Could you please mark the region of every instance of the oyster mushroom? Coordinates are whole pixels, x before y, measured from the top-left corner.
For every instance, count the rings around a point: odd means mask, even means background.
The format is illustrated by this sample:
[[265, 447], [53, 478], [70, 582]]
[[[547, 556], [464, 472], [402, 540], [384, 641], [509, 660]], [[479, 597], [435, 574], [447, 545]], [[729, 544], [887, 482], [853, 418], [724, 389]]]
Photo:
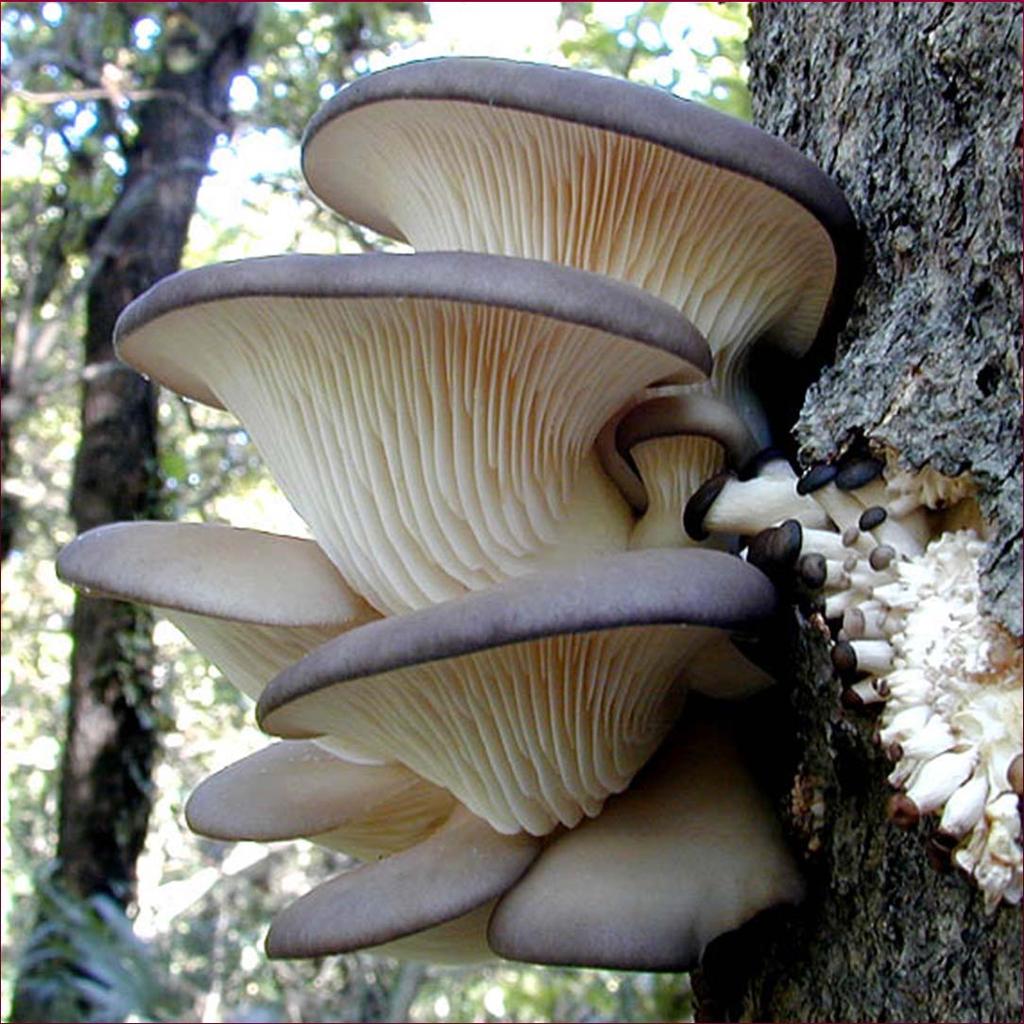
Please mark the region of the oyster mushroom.
[[584, 816], [596, 816], [608, 795], [624, 789], [676, 720], [687, 690], [734, 694], [763, 685], [764, 676], [722, 645], [722, 630], [746, 630], [762, 625], [775, 607], [774, 588], [758, 570], [723, 552], [688, 550], [626, 552], [499, 585], [444, 604], [374, 623], [329, 643], [275, 678], [257, 705], [260, 724], [270, 733], [294, 739], [325, 731], [361, 757], [402, 762], [419, 775], [452, 792], [461, 803], [500, 832], [544, 835], [560, 824], [573, 828]]
[[697, 388], [675, 387], [650, 388], [622, 411], [599, 435], [598, 450], [603, 466], [641, 518], [634, 527], [629, 542], [633, 548], [688, 546], [695, 542], [683, 529], [683, 512], [691, 496], [727, 462], [741, 467], [757, 454], [758, 445], [740, 417], [730, 406]]
[[133, 522], [104, 525], [80, 535], [60, 552], [56, 565], [58, 577], [90, 595], [154, 605], [239, 689], [255, 702], [269, 679], [319, 645], [343, 631], [378, 618], [378, 614], [349, 587], [313, 541], [215, 524]]
[[265, 940], [270, 957], [307, 957], [347, 952], [388, 943], [463, 918], [502, 894], [521, 877], [540, 851], [540, 840], [526, 834], [502, 835], [457, 804], [446, 821], [430, 837], [400, 853], [350, 870], [328, 880], [278, 913]]
[[611, 798], [600, 816], [554, 838], [523, 878], [499, 901], [488, 926], [488, 941], [496, 952], [509, 959], [548, 964], [628, 970], [679, 971], [696, 967], [708, 942], [771, 906], [798, 902], [804, 889], [768, 800], [757, 789], [720, 714], [703, 703], [691, 709], [626, 792]]
[[282, 487], [346, 580], [376, 608], [389, 614], [430, 605], [543, 566], [625, 548], [631, 523], [628, 508], [597, 464], [592, 445], [602, 425], [630, 394], [659, 379], [698, 380], [710, 366], [706, 345], [685, 319], [667, 305], [635, 289], [571, 269], [499, 257], [457, 253], [421, 255], [291, 256], [245, 261], [178, 274], [159, 283], [125, 311], [117, 326], [118, 353], [132, 365], [189, 398], [230, 408], [245, 425]]
[[274, 841], [305, 838], [362, 860], [372, 860], [411, 847], [433, 833], [454, 809], [454, 798], [398, 764], [366, 765], [345, 760], [310, 741], [282, 741], [241, 759], [204, 780], [190, 795], [184, 812], [190, 828], [200, 835], [225, 841]]
[[852, 215], [840, 191], [825, 174], [784, 142], [734, 118], [658, 90], [584, 72], [502, 60], [457, 57], [414, 62], [361, 78], [335, 94], [310, 121], [303, 145], [303, 171], [313, 191], [330, 207], [358, 222], [424, 250], [460, 249], [520, 256], [580, 267], [633, 283], [679, 307], [705, 335], [716, 357], [715, 380], [722, 394], [761, 432], [760, 412], [745, 379], [746, 347], [766, 335], [793, 356], [805, 353], [829, 312], [843, 306], [856, 253]]

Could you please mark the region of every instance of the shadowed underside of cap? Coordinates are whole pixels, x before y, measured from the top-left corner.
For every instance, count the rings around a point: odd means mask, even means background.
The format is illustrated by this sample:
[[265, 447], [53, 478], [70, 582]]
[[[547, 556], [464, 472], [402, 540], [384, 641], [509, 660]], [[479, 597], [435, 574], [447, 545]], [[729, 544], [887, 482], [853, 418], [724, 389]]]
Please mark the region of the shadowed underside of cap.
[[[708, 551], [659, 551], [622, 554], [512, 582], [449, 603], [374, 624], [327, 645], [280, 675], [266, 691], [257, 711], [263, 728], [278, 735], [299, 736], [315, 731], [328, 733], [359, 754], [384, 760], [396, 759], [446, 789], [500, 832], [526, 831], [539, 835], [597, 814], [608, 795], [625, 788], [677, 718], [687, 685], [687, 662], [720, 636], [714, 626], [753, 627], [774, 609], [774, 590], [762, 574], [734, 557]], [[702, 670], [698, 684], [713, 689], [716, 683]]]
[[425, 841], [405, 851], [373, 863], [361, 865], [317, 887], [276, 916], [266, 940], [268, 954], [274, 958], [319, 956], [348, 952], [388, 942], [454, 920], [474, 910], [508, 890], [538, 856], [540, 841], [524, 835], [503, 836], [458, 806], [446, 823]]
[[847, 277], [853, 249], [853, 220], [844, 198], [828, 177], [788, 145], [740, 121], [660, 91], [586, 73], [490, 59], [446, 58], [389, 69], [355, 82], [332, 97], [311, 122], [303, 147], [303, 170], [314, 192], [332, 208], [385, 234], [403, 239], [420, 249], [462, 249], [518, 255], [581, 267], [634, 283], [680, 307], [706, 335], [714, 351], [746, 343], [767, 332], [794, 353], [805, 351], [819, 330], [839, 274]]
[[232, 683], [255, 701], [270, 678], [340, 632], [380, 616], [348, 586], [315, 542], [215, 524], [139, 522], [114, 524], [89, 531], [71, 542], [58, 556], [57, 573], [63, 580], [93, 595], [150, 604], [160, 609]]
[[803, 887], [784, 845], [769, 802], [757, 791], [728, 732], [695, 706], [626, 793], [611, 799], [599, 817], [555, 838], [525, 877], [500, 902], [491, 919], [488, 935], [492, 949], [506, 958], [536, 963], [629, 970], [679, 971], [695, 968], [708, 942], [774, 904], [799, 901]]
[[185, 808], [189, 828], [202, 835], [228, 841], [269, 841], [306, 838], [366, 861], [408, 848], [429, 836], [452, 813], [454, 798], [399, 765], [370, 766], [348, 762], [309, 741], [283, 741], [240, 760], [204, 780], [191, 795]]
[[421, 962], [443, 966], [485, 965], [500, 960], [487, 943], [487, 926], [497, 900], [491, 901], [453, 920], [378, 946], [368, 948], [365, 952], [380, 957], [391, 957], [403, 961]]
[[289, 257], [250, 261], [182, 274], [158, 285], [125, 312], [118, 329], [119, 353], [137, 368], [192, 397], [225, 405], [240, 417], [281, 485], [343, 576], [378, 609], [392, 613], [432, 604], [542, 566], [625, 547], [629, 512], [598, 466], [591, 446], [602, 424], [630, 393], [661, 377], [700, 375], [689, 357], [706, 366], [706, 348], [681, 316], [641, 292], [564, 268], [541, 268], [529, 262], [460, 253], [421, 256]]

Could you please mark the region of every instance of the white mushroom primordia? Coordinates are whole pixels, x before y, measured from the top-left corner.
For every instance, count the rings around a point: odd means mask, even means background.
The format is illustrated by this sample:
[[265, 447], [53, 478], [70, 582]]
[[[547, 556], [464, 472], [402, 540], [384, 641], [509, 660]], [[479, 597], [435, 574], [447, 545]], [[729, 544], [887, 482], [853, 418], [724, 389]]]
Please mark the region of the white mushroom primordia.
[[[747, 557], [778, 577], [793, 570], [802, 587], [820, 593], [818, 605], [833, 632], [833, 662], [849, 685], [845, 698], [854, 706], [884, 702], [878, 737], [895, 764], [888, 781], [901, 792], [891, 802], [891, 815], [898, 824], [913, 825], [925, 813], [939, 816], [936, 840], [979, 885], [990, 912], [1003, 900], [1017, 905], [1022, 898], [1021, 781], [1024, 741], [1021, 643], [981, 611], [980, 560], [985, 547], [968, 477], [947, 478], [929, 468], [916, 474], [899, 469], [891, 456], [886, 466], [876, 459], [851, 459], [838, 466], [819, 466], [784, 489], [784, 464], [776, 461], [752, 481], [711, 481], [686, 509], [689, 525], [712, 532], [730, 530], [753, 536]], [[777, 493], [769, 503], [762, 492], [770, 481]]]

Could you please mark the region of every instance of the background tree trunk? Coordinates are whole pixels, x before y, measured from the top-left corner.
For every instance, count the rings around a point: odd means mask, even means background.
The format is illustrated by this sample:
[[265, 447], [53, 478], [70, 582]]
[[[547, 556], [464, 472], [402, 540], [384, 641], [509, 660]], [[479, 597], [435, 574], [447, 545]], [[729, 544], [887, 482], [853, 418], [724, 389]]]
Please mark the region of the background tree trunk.
[[[156, 517], [159, 508], [155, 387], [115, 359], [112, 343], [113, 326], [121, 310], [144, 290], [179, 267], [199, 187], [219, 132], [226, 131], [230, 81], [243, 66], [257, 10], [253, 4], [169, 4], [163, 16], [163, 65], [152, 86], [154, 94], [140, 109], [137, 138], [125, 149], [126, 171], [120, 196], [96, 230], [90, 249], [81, 440], [76, 462], [70, 506], [79, 532], [110, 522]], [[56, 880], [76, 898], [104, 894], [125, 907], [133, 896], [136, 861], [143, 847], [152, 800], [150, 779], [158, 741], [153, 703], [151, 616], [134, 605], [82, 597], [76, 599], [72, 629], [73, 649], [66, 741], [62, 766]], [[15, 1020], [53, 1020], [52, 1011], [23, 972], [11, 1016]]]
[[[910, 467], [929, 465], [950, 475], [970, 470], [994, 535], [984, 567], [989, 612], [1021, 637], [1020, 245], [1021, 241], [1021, 7], [1013, 4], [766, 4], [754, 4], [749, 54], [755, 121], [817, 160], [844, 188], [864, 233], [865, 276], [838, 344], [836, 360], [807, 395], [795, 433], [805, 462], [824, 460], [863, 438], [895, 449]], [[807, 816], [793, 814], [793, 789], [776, 794], [807, 857], [809, 896], [801, 911], [770, 916], [711, 948], [696, 983], [704, 1019], [1005, 1021], [1021, 1019], [1021, 914], [1006, 904], [987, 916], [978, 889], [957, 871], [939, 872], [929, 861], [930, 821], [905, 834], [886, 821], [888, 763], [873, 741], [871, 716], [842, 710], [824, 639], [801, 621], [791, 646], [792, 774], [806, 804], [823, 797], [824, 816], [809, 833]]]

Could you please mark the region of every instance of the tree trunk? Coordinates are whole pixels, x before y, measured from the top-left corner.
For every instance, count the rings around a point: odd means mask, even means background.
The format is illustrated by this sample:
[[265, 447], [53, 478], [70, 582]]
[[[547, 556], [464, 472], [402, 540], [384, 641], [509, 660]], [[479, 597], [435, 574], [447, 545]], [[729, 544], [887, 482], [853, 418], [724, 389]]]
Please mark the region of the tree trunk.
[[[116, 360], [112, 345], [113, 326], [122, 309], [152, 284], [178, 269], [199, 187], [218, 133], [226, 130], [230, 81], [243, 66], [257, 10], [253, 4], [168, 4], [163, 26], [164, 65], [152, 86], [155, 95], [140, 109], [137, 140], [127, 149], [123, 190], [90, 245], [91, 283], [88, 290], [81, 442], [75, 465], [71, 505], [78, 531], [117, 521], [154, 517], [158, 511], [156, 392], [152, 385]], [[136, 861], [144, 844], [152, 799], [150, 778], [158, 742], [153, 704], [151, 622], [149, 614], [133, 605], [91, 598], [76, 599], [67, 731], [61, 774], [57, 880], [73, 896], [84, 898], [103, 893], [126, 907], [134, 892]], [[50, 1020], [50, 1008], [35, 998], [30, 974], [20, 978], [12, 1020]]]
[[[1021, 240], [1021, 7], [1011, 4], [755, 4], [749, 52], [755, 121], [817, 160], [844, 188], [864, 233], [864, 276], [831, 366], [808, 394], [795, 432], [805, 461], [821, 461], [862, 439], [895, 449], [908, 466], [972, 473], [993, 535], [983, 572], [988, 611], [1017, 637], [1021, 636], [1020, 244]], [[824, 638], [801, 619], [791, 646], [792, 786], [776, 794], [807, 861], [809, 895], [800, 911], [771, 915], [712, 946], [696, 982], [703, 1019], [1004, 1021], [1021, 1019], [1021, 914], [1005, 903], [989, 916], [973, 883], [956, 871], [939, 871], [930, 820], [905, 834], [886, 819], [888, 762], [872, 739], [871, 716], [842, 709]], [[822, 797], [825, 810], [816, 822], [798, 812]]]

